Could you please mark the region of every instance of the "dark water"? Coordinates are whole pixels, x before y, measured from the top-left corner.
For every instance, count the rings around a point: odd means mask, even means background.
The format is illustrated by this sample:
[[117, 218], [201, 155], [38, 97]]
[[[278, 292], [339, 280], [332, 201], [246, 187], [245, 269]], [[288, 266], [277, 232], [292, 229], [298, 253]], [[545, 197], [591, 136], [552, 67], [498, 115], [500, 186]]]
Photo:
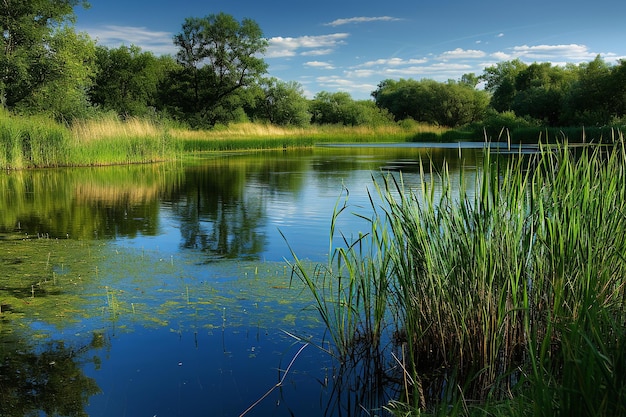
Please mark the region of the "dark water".
[[[379, 147], [319, 148], [311, 150], [197, 157], [177, 164], [30, 171], [0, 174], [0, 232], [34, 240], [45, 238], [62, 244], [51, 248], [39, 274], [25, 271], [29, 255], [9, 254], [0, 266], [5, 282], [0, 287], [0, 326], [0, 416], [20, 416], [28, 413], [101, 416], [237, 416], [249, 409], [248, 416], [274, 416], [367, 415], [363, 406], [333, 386], [335, 364], [329, 355], [316, 347], [325, 335], [309, 298], [292, 279], [285, 260], [292, 260], [291, 249], [301, 258], [324, 264], [329, 254], [331, 217], [337, 204], [350, 206], [338, 219], [337, 230], [349, 238], [369, 229], [365, 221], [352, 213], [368, 216], [371, 212], [370, 194], [377, 203], [374, 182], [389, 174], [401, 178], [409, 189], [420, 183], [420, 159], [428, 172], [442, 169], [444, 159], [453, 178], [457, 178], [461, 165], [473, 171], [483, 158], [483, 149], [448, 148]], [[45, 280], [48, 304], [41, 304], [35, 293]], [[19, 273], [25, 287], [20, 294], [11, 284]], [[0, 248], [7, 253], [16, 248], [0, 240]], [[305, 346], [303, 337], [315, 343]], [[74, 284], [61, 287], [61, 280]], [[51, 257], [68, 260], [50, 262]], [[342, 244], [338, 236], [332, 244]]]

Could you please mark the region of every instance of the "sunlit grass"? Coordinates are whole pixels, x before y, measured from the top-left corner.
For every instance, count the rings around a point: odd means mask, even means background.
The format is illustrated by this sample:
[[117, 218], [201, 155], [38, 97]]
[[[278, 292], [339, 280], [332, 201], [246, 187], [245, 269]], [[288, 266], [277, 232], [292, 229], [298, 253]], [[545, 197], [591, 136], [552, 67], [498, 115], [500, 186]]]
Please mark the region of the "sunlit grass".
[[209, 130], [191, 130], [168, 124], [145, 119], [130, 118], [123, 120], [114, 115], [106, 114], [94, 118], [74, 121], [69, 127], [42, 116], [16, 116], [2, 109], [0, 118], [0, 167], [12, 169], [58, 166], [87, 166], [154, 162], [178, 159], [183, 153], [304, 148], [326, 143], [366, 143], [424, 141], [442, 141], [448, 129], [440, 127], [405, 121], [401, 123], [374, 127], [333, 125], [311, 125], [304, 128], [296, 127], [283, 127], [262, 123], [239, 123], [215, 127]]
[[109, 117], [79, 121], [68, 127], [44, 116], [15, 116], [4, 110], [0, 110], [0, 167], [12, 169], [59, 166], [82, 166], [141, 163], [176, 159], [180, 155], [178, 142], [173, 140], [167, 128], [145, 120], [133, 119], [122, 121], [114, 117]]
[[163, 128], [160, 127], [149, 121], [135, 118], [130, 118], [126, 120], [122, 121], [115, 117], [102, 117], [104, 118], [90, 119], [77, 121], [72, 125], [71, 130], [73, 136], [78, 143], [83, 144], [88, 144], [95, 141], [124, 138], [143, 137], [148, 137], [157, 138], [163, 134]]
[[376, 127], [356, 126], [320, 125], [312, 125], [305, 128], [289, 127], [281, 127], [272, 125], [255, 123], [239, 123], [226, 126], [219, 126], [211, 130], [199, 130], [193, 131], [181, 129], [174, 129], [170, 132], [174, 138], [181, 140], [184, 151], [193, 152], [275, 149], [294, 148], [303, 148], [325, 143], [343, 143], [348, 142], [355, 143], [406, 142], [414, 140], [418, 134], [423, 134], [429, 132], [436, 136], [442, 134], [447, 129], [414, 123], [394, 124]]

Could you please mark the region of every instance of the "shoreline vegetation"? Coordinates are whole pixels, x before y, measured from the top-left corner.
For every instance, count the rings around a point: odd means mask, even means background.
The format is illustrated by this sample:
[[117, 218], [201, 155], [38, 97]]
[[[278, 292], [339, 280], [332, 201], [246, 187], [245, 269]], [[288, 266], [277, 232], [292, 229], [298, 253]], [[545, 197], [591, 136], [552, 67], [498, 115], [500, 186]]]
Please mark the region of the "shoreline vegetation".
[[44, 115], [22, 116], [0, 109], [0, 168], [5, 170], [70, 166], [97, 166], [160, 162], [180, 159], [183, 155], [206, 152], [241, 151], [305, 148], [327, 143], [481, 142], [507, 141], [511, 143], [597, 143], [603, 141], [613, 142], [620, 135], [621, 127], [577, 127], [563, 128], [470, 126], [464, 129], [454, 129], [409, 121], [377, 126], [312, 125], [307, 127], [285, 127], [262, 123], [245, 122], [217, 126], [209, 130], [195, 130], [180, 126], [170, 121], [154, 121], [144, 118], [130, 118], [123, 120], [116, 116], [106, 115], [92, 119], [76, 120], [70, 125], [58, 122]]
[[[397, 416], [573, 416], [626, 416], [626, 395], [626, 257], [626, 150], [621, 134], [613, 145], [577, 147], [562, 145], [545, 147], [523, 159], [487, 153], [480, 175], [462, 174], [460, 189], [445, 168], [426, 176], [414, 191], [405, 189], [400, 178], [390, 177], [376, 183], [383, 205], [372, 204], [371, 231], [330, 250], [328, 263], [311, 266], [294, 255], [294, 273], [309, 289], [314, 304], [327, 328], [332, 351], [349, 376], [352, 369], [368, 370], [370, 377], [337, 382], [356, 391], [367, 381], [369, 392], [380, 392], [380, 384], [396, 381], [391, 398], [361, 398], [366, 405], [371, 402]], [[337, 205], [331, 224], [331, 243], [334, 225], [348, 206], [347, 195], [345, 203]], [[441, 180], [443, 192], [434, 184]]]

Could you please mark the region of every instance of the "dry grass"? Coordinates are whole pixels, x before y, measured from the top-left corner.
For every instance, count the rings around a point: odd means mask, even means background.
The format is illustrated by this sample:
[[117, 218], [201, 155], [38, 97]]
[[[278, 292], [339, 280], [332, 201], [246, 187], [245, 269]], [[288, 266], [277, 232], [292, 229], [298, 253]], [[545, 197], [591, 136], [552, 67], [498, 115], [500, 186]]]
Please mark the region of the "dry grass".
[[75, 139], [82, 143], [89, 143], [98, 140], [116, 138], [149, 137], [157, 137], [163, 134], [163, 128], [160, 127], [149, 121], [133, 118], [122, 121], [116, 118], [108, 118], [84, 120], [75, 123], [72, 127], [72, 134]]

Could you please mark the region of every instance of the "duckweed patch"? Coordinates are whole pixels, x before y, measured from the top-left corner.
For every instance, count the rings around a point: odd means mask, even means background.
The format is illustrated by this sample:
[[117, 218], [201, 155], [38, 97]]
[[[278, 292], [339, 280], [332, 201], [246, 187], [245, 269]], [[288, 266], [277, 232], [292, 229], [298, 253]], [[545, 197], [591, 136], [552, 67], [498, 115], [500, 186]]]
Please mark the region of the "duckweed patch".
[[292, 331], [318, 325], [318, 319], [306, 308], [308, 300], [300, 282], [291, 280], [291, 270], [281, 262], [256, 262], [224, 261], [206, 265], [198, 261], [199, 254], [176, 255], [176, 257], [155, 251], [122, 247], [107, 241], [80, 241], [69, 239], [53, 239], [12, 234], [0, 236], [0, 325], [3, 332], [11, 332], [15, 327], [29, 328], [34, 337], [45, 339], [69, 328], [73, 331], [82, 333], [114, 325], [116, 330], [131, 331], [139, 327], [170, 327], [180, 330], [215, 329], [248, 325], [254, 313], [254, 326], [261, 328], [287, 328]]

